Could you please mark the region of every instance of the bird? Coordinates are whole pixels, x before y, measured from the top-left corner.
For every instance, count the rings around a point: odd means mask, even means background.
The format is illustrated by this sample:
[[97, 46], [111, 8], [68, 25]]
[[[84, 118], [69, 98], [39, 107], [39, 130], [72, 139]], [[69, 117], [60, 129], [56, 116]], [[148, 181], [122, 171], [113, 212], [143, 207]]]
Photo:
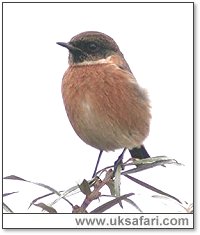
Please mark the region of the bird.
[[68, 49], [69, 53], [68, 62], [69, 66], [63, 76], [61, 89], [63, 101], [68, 118], [76, 134], [87, 144], [99, 150], [99, 154], [93, 177], [96, 176], [97, 168], [103, 151], [113, 151], [119, 149], [124, 149], [118, 159], [118, 163], [122, 160], [124, 152], [128, 149], [132, 157], [141, 159], [150, 157], [143, 143], [150, 131], [151, 109], [149, 97], [147, 91], [139, 85], [123, 55], [119, 47], [113, 38], [104, 33], [96, 31], [87, 31], [78, 34], [71, 38], [70, 42], [57, 42], [57, 44]]

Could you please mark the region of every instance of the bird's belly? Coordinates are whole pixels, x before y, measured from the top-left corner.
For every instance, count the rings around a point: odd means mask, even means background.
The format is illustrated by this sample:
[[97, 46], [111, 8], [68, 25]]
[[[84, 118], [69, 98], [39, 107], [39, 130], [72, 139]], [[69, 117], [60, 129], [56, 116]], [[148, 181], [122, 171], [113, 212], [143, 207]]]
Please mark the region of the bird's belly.
[[[139, 144], [134, 137], [134, 129], [130, 132], [126, 129], [125, 129], [120, 125], [120, 121], [116, 119], [112, 119], [109, 115], [109, 113], [99, 113], [95, 111], [96, 107], [92, 106], [88, 101], [82, 101], [82, 111], [81, 115], [77, 113], [77, 118], [75, 118], [72, 124], [76, 132], [84, 142], [98, 149], [108, 151], [126, 147], [131, 148], [134, 146], [138, 146]], [[101, 105], [103, 104], [98, 104]]]
[[76, 74], [73, 70], [67, 72], [64, 77], [62, 85], [62, 93], [65, 106], [68, 117], [77, 135], [86, 143], [98, 149], [107, 151], [122, 148], [132, 148], [141, 145], [141, 144], [148, 134], [149, 130], [149, 121], [150, 117], [148, 105], [138, 99], [139, 92], [137, 91], [138, 87], [134, 88], [134, 84], [124, 78], [118, 79], [113, 76], [106, 75], [102, 73], [102, 69], [96, 69], [93, 75], [87, 69], [78, 72], [76, 67]]

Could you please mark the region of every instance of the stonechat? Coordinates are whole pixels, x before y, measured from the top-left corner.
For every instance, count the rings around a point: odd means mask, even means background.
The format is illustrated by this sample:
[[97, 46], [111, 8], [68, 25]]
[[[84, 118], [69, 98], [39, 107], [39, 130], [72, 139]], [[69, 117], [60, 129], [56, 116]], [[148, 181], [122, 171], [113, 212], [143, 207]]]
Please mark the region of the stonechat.
[[57, 44], [67, 48], [69, 51], [69, 66], [63, 77], [62, 84], [62, 95], [65, 107], [70, 123], [79, 137], [87, 144], [95, 148], [100, 150], [99, 159], [103, 151], [113, 151], [117, 149], [129, 149], [132, 157], [143, 158], [150, 157], [143, 145], [143, 142], [149, 133], [150, 121], [151, 117], [150, 110], [150, 102], [146, 91], [140, 87], [123, 55], [115, 41], [109, 36], [103, 33], [94, 31], [87, 31], [74, 36], [68, 43], [62, 42], [57, 42]]

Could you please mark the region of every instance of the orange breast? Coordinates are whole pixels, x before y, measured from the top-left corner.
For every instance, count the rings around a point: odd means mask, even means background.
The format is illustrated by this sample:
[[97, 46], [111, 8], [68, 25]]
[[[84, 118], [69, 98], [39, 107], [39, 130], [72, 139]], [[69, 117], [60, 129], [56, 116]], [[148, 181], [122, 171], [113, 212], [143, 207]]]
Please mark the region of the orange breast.
[[132, 148], [141, 145], [143, 141], [149, 133], [150, 109], [148, 98], [145, 91], [139, 87], [132, 74], [121, 69], [114, 65], [103, 63], [105, 64], [100, 64], [76, 66], [70, 66], [64, 75], [62, 83], [62, 94], [65, 107], [68, 117], [75, 131], [82, 140], [88, 144], [98, 149], [108, 151], [126, 147], [127, 148]]

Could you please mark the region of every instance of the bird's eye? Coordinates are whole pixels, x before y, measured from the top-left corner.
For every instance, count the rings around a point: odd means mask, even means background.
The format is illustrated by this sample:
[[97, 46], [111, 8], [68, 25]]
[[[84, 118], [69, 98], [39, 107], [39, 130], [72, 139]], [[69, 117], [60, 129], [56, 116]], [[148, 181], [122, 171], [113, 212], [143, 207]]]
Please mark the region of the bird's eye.
[[93, 42], [88, 44], [88, 49], [92, 52], [93, 52], [97, 51], [99, 47], [98, 46], [96, 43]]

